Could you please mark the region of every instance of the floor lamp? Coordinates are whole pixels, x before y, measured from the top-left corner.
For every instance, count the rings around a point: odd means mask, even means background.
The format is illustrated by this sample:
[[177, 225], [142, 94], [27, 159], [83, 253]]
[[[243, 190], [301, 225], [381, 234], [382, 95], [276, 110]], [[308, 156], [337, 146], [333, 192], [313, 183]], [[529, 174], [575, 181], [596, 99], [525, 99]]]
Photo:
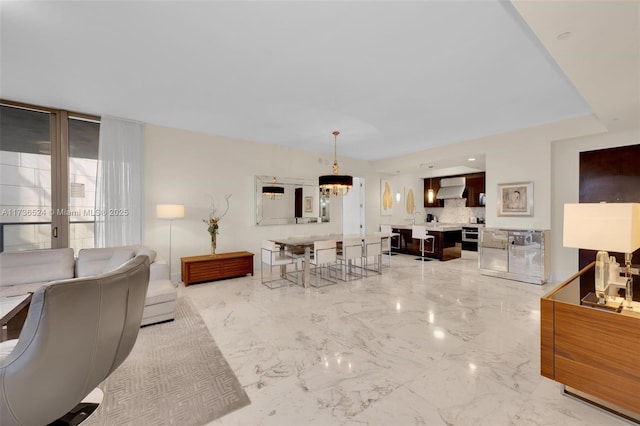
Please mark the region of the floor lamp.
[[158, 204], [156, 207], [156, 218], [161, 219], [169, 220], [170, 225], [169, 248], [169, 264], [170, 280], [171, 278], [171, 254], [172, 244], [171, 240], [172, 232], [172, 224], [173, 220], [178, 219], [184, 218], [184, 205], [176, 204]]

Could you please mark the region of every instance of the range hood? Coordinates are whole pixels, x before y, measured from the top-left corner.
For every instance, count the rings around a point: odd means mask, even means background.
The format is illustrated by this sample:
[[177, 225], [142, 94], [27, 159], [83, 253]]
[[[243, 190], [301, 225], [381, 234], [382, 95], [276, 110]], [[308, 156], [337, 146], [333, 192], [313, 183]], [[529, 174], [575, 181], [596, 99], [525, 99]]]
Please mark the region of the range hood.
[[466, 181], [465, 177], [456, 177], [454, 178], [444, 178], [440, 180], [440, 188], [437, 193], [436, 198], [439, 199], [459, 199], [463, 198], [463, 194], [465, 189]]

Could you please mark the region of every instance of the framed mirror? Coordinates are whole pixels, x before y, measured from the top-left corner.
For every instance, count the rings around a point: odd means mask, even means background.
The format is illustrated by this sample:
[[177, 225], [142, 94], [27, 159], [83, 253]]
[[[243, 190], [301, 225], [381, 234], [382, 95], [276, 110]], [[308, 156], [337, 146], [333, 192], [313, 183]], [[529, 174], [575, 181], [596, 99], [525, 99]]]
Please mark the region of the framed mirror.
[[278, 225], [324, 223], [329, 222], [330, 198], [321, 193], [318, 185], [317, 180], [294, 178], [286, 178], [270, 176], [255, 176], [256, 225]]

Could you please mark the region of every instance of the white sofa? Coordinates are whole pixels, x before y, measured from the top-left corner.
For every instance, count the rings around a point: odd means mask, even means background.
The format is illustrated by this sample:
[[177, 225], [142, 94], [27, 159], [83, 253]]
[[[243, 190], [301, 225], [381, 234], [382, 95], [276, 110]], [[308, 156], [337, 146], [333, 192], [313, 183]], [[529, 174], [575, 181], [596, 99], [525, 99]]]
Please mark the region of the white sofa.
[[33, 292], [44, 283], [56, 280], [94, 276], [114, 270], [137, 255], [147, 255], [150, 261], [150, 278], [141, 325], [147, 325], [174, 319], [177, 295], [177, 289], [169, 278], [169, 265], [156, 258], [156, 252], [144, 247], [133, 246], [125, 247], [81, 249], [76, 260], [72, 248], [48, 249], [0, 253], [0, 297]]

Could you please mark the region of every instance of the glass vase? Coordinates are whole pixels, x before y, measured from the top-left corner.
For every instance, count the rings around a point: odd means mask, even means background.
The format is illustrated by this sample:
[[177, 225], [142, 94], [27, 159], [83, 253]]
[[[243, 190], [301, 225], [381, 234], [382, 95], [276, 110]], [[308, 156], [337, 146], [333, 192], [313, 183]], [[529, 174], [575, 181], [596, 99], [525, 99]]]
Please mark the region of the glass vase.
[[214, 256], [216, 255], [216, 242], [217, 244], [216, 238], [216, 234], [211, 234], [211, 255]]
[[608, 270], [609, 262], [609, 254], [605, 251], [598, 251], [596, 255], [595, 274], [595, 292], [598, 299], [598, 304], [605, 304], [606, 302], [605, 292], [608, 284], [609, 274]]

